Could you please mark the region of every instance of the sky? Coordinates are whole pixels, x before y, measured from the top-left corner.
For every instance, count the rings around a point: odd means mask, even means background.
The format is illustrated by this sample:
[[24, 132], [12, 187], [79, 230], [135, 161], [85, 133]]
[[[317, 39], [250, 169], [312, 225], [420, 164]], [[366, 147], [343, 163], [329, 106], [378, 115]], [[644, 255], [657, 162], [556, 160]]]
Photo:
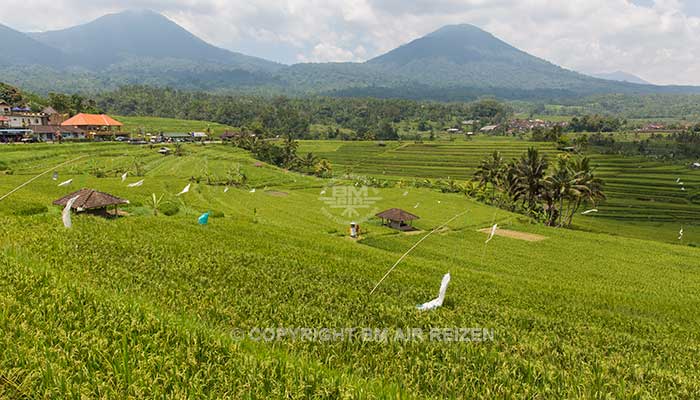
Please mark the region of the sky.
[[700, 84], [700, 0], [342, 0], [3, 0], [0, 23], [22, 31], [41, 31], [59, 29], [87, 22], [105, 14], [130, 9], [150, 9], [160, 12], [208, 42], [227, 49], [284, 63], [340, 61], [364, 61], [447, 25], [467, 23], [476, 25], [524, 51], [570, 69], [586, 73], [624, 71], [656, 84]]

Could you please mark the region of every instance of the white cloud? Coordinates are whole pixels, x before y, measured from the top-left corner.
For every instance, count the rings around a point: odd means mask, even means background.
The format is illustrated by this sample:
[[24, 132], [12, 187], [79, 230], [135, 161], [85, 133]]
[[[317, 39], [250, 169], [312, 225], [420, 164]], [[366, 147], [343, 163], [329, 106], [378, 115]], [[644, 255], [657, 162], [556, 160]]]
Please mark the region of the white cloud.
[[298, 54], [298, 60], [301, 62], [312, 62], [335, 61], [341, 62], [348, 61], [357, 61], [358, 59], [353, 51], [337, 47], [331, 44], [325, 43], [320, 43], [313, 48], [310, 57], [303, 54]]
[[700, 40], [700, 8], [696, 0], [596, 0], [578, 1], [550, 0], [210, 0], [3, 0], [3, 12], [0, 16], [0, 23], [22, 30], [38, 30], [55, 29], [86, 22], [104, 13], [130, 8], [149, 8], [162, 12], [197, 35], [217, 45], [249, 54], [289, 63], [301, 61], [351, 61], [368, 59], [450, 23], [471, 23], [486, 29], [502, 39], [530, 53], [571, 69], [592, 72], [624, 70], [656, 83], [700, 84]]

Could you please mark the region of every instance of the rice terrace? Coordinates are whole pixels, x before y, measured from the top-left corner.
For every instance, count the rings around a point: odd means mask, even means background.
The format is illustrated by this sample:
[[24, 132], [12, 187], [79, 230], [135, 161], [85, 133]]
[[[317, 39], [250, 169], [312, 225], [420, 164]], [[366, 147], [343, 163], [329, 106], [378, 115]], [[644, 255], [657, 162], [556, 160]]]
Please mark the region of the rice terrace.
[[[96, 3], [84, 15], [107, 14], [91, 22], [49, 31], [16, 6], [0, 19], [2, 38], [0, 62], [0, 399], [134, 398], [289, 399], [695, 399], [700, 397], [700, 81], [677, 65], [685, 60], [670, 47], [663, 53], [681, 60], [670, 64], [650, 56], [636, 71], [659, 81], [655, 85], [627, 73], [585, 74], [559, 67], [516, 48], [472, 24], [432, 26], [442, 10], [393, 4], [391, 16], [434, 22], [402, 27], [417, 35], [384, 54], [363, 40], [362, 57], [336, 59], [345, 49], [307, 40], [320, 32], [305, 22], [306, 35], [280, 40], [290, 20], [341, 23], [351, 31], [332, 40], [339, 47], [354, 36], [358, 16], [330, 17], [307, 5], [296, 17], [274, 13], [276, 26], [266, 26], [265, 18], [246, 22], [273, 41], [263, 46], [245, 30], [228, 30], [239, 10], [204, 0], [195, 7], [180, 2], [162, 10], [119, 10]], [[296, 53], [300, 62], [249, 56], [207, 44], [180, 26], [203, 26], [202, 20], [260, 52]], [[683, 7], [662, 16], [659, 5], [595, 3], [597, 9], [658, 22], [684, 14], [675, 24], [697, 34], [697, 17]], [[537, 16], [540, 24], [576, 25], [560, 1], [545, 1], [559, 16]], [[473, 2], [456, 2], [446, 21], [492, 12]], [[592, 61], [626, 64], [611, 49], [601, 48]], [[568, 52], [572, 36], [597, 43], [593, 33], [561, 31]], [[531, 33], [524, 22], [522, 35], [539, 35], [555, 49], [560, 45], [547, 29]], [[656, 32], [641, 48], [651, 55], [666, 31]], [[376, 18], [389, 15], [371, 2], [361, 8]], [[387, 37], [362, 24], [362, 31], [376, 39]], [[487, 18], [520, 19], [502, 11]], [[68, 1], [61, 5], [80, 14], [78, 3]], [[505, 1], [531, 19], [520, 3]], [[260, 1], [246, 7], [261, 13]]]

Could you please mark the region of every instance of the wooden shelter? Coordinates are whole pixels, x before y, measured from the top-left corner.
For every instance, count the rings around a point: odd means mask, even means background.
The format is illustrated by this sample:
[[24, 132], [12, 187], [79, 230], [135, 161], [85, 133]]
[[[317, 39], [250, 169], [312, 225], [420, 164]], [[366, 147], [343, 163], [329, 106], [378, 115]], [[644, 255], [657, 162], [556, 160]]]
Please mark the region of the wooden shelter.
[[[53, 204], [65, 207], [70, 199], [78, 196], [78, 198], [73, 204], [71, 209], [77, 212], [86, 212], [99, 215], [119, 215], [118, 205], [129, 204], [129, 201], [109, 194], [97, 191], [93, 189], [86, 189], [84, 188], [54, 201]], [[108, 208], [114, 206], [114, 210], [111, 214]]]
[[383, 224], [394, 229], [405, 231], [412, 231], [416, 229], [412, 225], [412, 221], [420, 219], [420, 217], [398, 208], [393, 208], [382, 212], [377, 214], [376, 213], [376, 217], [381, 218]]

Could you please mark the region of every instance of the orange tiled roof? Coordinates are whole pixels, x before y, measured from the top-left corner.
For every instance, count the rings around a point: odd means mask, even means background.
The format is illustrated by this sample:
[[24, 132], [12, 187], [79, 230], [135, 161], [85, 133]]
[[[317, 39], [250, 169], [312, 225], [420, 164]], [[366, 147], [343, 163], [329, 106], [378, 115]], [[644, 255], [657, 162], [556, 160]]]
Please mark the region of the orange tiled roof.
[[123, 126], [123, 124], [104, 114], [96, 115], [98, 114], [90, 114], [80, 113], [69, 119], [60, 124], [63, 126]]

